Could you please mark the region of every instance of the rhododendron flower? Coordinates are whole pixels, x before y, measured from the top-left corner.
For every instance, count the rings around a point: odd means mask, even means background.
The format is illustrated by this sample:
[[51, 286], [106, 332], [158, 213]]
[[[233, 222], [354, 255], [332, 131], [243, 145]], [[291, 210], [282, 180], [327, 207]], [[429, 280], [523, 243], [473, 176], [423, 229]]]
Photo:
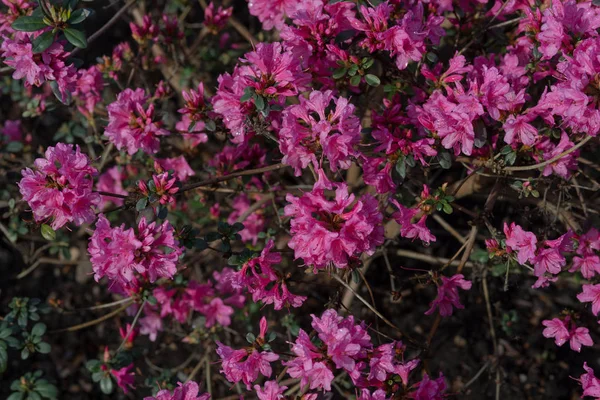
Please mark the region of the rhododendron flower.
[[[222, 369], [221, 371], [230, 382], [235, 383], [242, 381], [250, 391], [251, 384], [258, 378], [259, 371], [264, 376], [268, 378], [272, 375], [272, 368], [270, 363], [278, 360], [280, 356], [270, 351], [261, 351], [256, 341], [253, 345], [253, 347], [236, 350], [217, 341], [217, 353], [222, 361]], [[261, 321], [261, 335], [264, 339], [264, 330], [266, 326], [266, 321]]]
[[509, 225], [505, 223], [504, 226], [504, 233], [506, 236], [506, 245], [509, 252], [513, 251], [517, 252], [517, 260], [520, 264], [524, 264], [529, 261], [533, 261], [535, 257], [537, 238], [532, 232], [524, 231], [520, 226], [513, 223]]
[[274, 253], [270, 251], [274, 248], [274, 243], [271, 239], [262, 251], [259, 257], [253, 258], [247, 261], [237, 273], [232, 277], [231, 283], [234, 288], [247, 289], [252, 295], [254, 302], [262, 301], [265, 304], [273, 304], [275, 310], [279, 310], [285, 307], [300, 307], [306, 299], [306, 297], [292, 294], [288, 289], [285, 281], [285, 277], [278, 271], [272, 268], [273, 265], [281, 262], [282, 258], [280, 253]]
[[[222, 116], [224, 125], [230, 130], [233, 136], [232, 141], [236, 143], [244, 143], [246, 135], [254, 133], [254, 129], [246, 121], [258, 111], [264, 111], [268, 105], [275, 105], [282, 106], [286, 97], [295, 96], [309, 84], [310, 76], [303, 71], [298, 60], [279, 43], [259, 43], [256, 47], [256, 51], [247, 53], [239, 60], [245, 64], [235, 68], [232, 75], [224, 74], [218, 77], [219, 87], [212, 101], [214, 112]], [[261, 98], [262, 105], [256, 105], [256, 99], [242, 102], [242, 97], [246, 92], [248, 88]], [[268, 129], [268, 125], [260, 129]]]
[[357, 400], [387, 400], [386, 394], [384, 390], [380, 389], [376, 390], [372, 393], [367, 389], [361, 389], [360, 396], [357, 397]]
[[122, 389], [124, 393], [128, 393], [129, 388], [134, 388], [135, 378], [135, 372], [131, 371], [134, 367], [133, 363], [117, 370], [111, 368], [110, 372], [117, 381], [117, 385]]
[[23, 177], [18, 184], [21, 193], [31, 208], [36, 221], [52, 220], [51, 227], [56, 230], [69, 222], [79, 225], [93, 221], [95, 217], [93, 207], [98, 206], [101, 199], [97, 193], [92, 192], [93, 182], [91, 177], [97, 174], [97, 170], [90, 165], [90, 160], [85, 154], [81, 153], [79, 147], [58, 142], [55, 147], [47, 147], [44, 158], [39, 158], [34, 161], [34, 170], [27, 168], [21, 171]]
[[146, 108], [146, 103], [148, 99], [143, 89], [138, 88], [134, 91], [130, 89], [126, 89], [117, 96], [117, 100], [107, 106], [109, 118], [109, 122], [105, 130], [105, 134], [109, 139], [119, 150], [124, 149], [131, 155], [135, 154], [138, 150], [142, 150], [147, 153], [152, 154], [158, 152], [160, 143], [157, 136], [165, 136], [171, 134], [161, 127], [161, 121], [154, 121], [154, 104], [149, 104]]
[[126, 289], [136, 287], [138, 279], [147, 280], [153, 282], [162, 277], [171, 279], [177, 270], [176, 263], [182, 251], [173, 235], [173, 228], [168, 221], [158, 224], [154, 222], [148, 223], [145, 217], [140, 218], [137, 233], [131, 228], [127, 229], [122, 225], [113, 229], [104, 215], [100, 214], [95, 229], [88, 246], [96, 281], [105, 276], [112, 282], [117, 283]]
[[146, 311], [144, 317], [140, 318], [139, 322], [140, 326], [140, 334], [149, 336], [150, 341], [154, 342], [157, 338], [158, 332], [162, 331], [163, 329], [162, 317], [155, 313]]
[[600, 379], [596, 378], [594, 374], [594, 370], [588, 366], [585, 361], [583, 367], [586, 372], [580, 376], [579, 381], [583, 389], [583, 396], [588, 396], [596, 398], [600, 398]]
[[[400, 236], [411, 239], [418, 238], [426, 243], [435, 242], [436, 238], [427, 227], [426, 224], [427, 215], [423, 215], [419, 218], [418, 214], [420, 213], [419, 209], [405, 207], [399, 203], [394, 199], [390, 199], [390, 202], [395, 205], [398, 209], [392, 216], [400, 226]], [[415, 223], [411, 222], [417, 218], [419, 220]]]
[[25, 78], [25, 85], [39, 87], [46, 81], [55, 81], [59, 91], [63, 99], [66, 99], [69, 94], [75, 90], [77, 78], [77, 72], [74, 66], [66, 64], [69, 53], [65, 52], [62, 42], [54, 42], [45, 50], [39, 55], [33, 53], [32, 46], [33, 34], [17, 33], [14, 38], [4, 37], [0, 45], [1, 56], [5, 64], [15, 70], [12, 76], [14, 80]]
[[210, 394], [206, 393], [199, 395], [199, 387], [197, 383], [193, 381], [190, 381], [185, 383], [179, 382], [177, 387], [172, 391], [166, 390], [161, 390], [153, 397], [145, 397], [144, 400], [210, 400]]
[[[337, 98], [332, 95], [332, 91], [312, 91], [307, 99], [299, 97], [300, 104], [289, 106], [283, 113], [283, 125], [279, 132], [280, 142], [280, 149], [284, 157], [282, 161], [294, 168], [296, 176], [300, 176], [303, 169], [312, 163], [316, 169], [322, 168], [316, 157], [328, 159], [330, 169], [335, 172], [339, 169], [349, 169], [353, 157], [357, 154], [354, 148], [360, 141], [360, 121], [354, 114], [354, 106], [345, 98]], [[331, 107], [331, 111], [326, 111]]]
[[104, 81], [101, 73], [97, 66], [92, 66], [92, 67], [78, 71], [78, 77], [73, 95], [79, 100], [78, 105], [78, 110], [87, 117], [90, 118], [94, 115], [95, 108], [97, 104], [102, 102], [102, 95], [104, 87]]
[[467, 290], [471, 289], [472, 283], [469, 281], [465, 280], [463, 274], [457, 274], [449, 278], [442, 276], [441, 278], [442, 282], [438, 287], [438, 294], [435, 300], [430, 305], [430, 309], [425, 312], [426, 315], [430, 315], [438, 308], [441, 316], [451, 316], [453, 312], [453, 307], [459, 309], [463, 309], [464, 307], [460, 302], [458, 291], [458, 289]]
[[180, 182], [184, 182], [190, 177], [195, 175], [195, 173], [188, 163], [186, 159], [183, 155], [179, 155], [181, 156], [170, 158], [160, 159], [156, 159], [156, 161], [164, 171], [173, 171], [175, 176]]
[[251, 206], [251, 202], [247, 195], [242, 194], [233, 199], [232, 206], [233, 209], [227, 220], [229, 224], [234, 224], [243, 214], [245, 217], [243, 224], [245, 228], [238, 232], [243, 242], [250, 242], [255, 246], [259, 238], [258, 234], [264, 230], [267, 222], [263, 210], [267, 205], [247, 214], [247, 212]]
[[510, 115], [504, 123], [503, 127], [505, 131], [504, 141], [509, 144], [513, 144], [516, 139], [521, 143], [527, 146], [533, 146], [538, 138], [538, 132], [533, 126], [529, 124], [529, 120], [527, 117], [520, 115], [516, 116]]
[[[3, 127], [0, 130], [0, 134], [4, 135], [9, 141], [22, 141], [22, 135], [21, 120], [6, 120]], [[0, 139], [2, 139], [1, 135]]]
[[233, 11], [233, 7], [224, 8], [221, 6], [219, 6], [215, 13], [215, 6], [213, 2], [210, 2], [204, 11], [204, 23], [207, 28], [214, 34], [216, 34], [225, 27], [228, 21], [231, 16]]
[[[128, 192], [123, 187], [123, 183], [122, 183], [124, 174], [121, 172], [121, 168], [118, 166], [114, 166], [107, 170], [98, 178], [97, 189], [99, 191], [121, 195], [128, 195]], [[122, 198], [109, 196], [101, 196], [101, 202], [100, 207], [104, 208], [108, 203], [112, 203], [117, 206], [122, 206], [124, 201]]]
[[157, 25], [152, 22], [150, 15], [144, 15], [141, 24], [137, 24], [132, 22], [129, 25], [132, 32], [132, 36], [135, 41], [143, 45], [145, 41], [154, 41], [154, 42], [158, 40], [159, 28]]
[[554, 338], [557, 346], [561, 346], [569, 340], [571, 349], [580, 353], [582, 346], [592, 346], [593, 342], [587, 328], [581, 327], [577, 327], [568, 315], [565, 319], [555, 318], [551, 320], [545, 320], [541, 322], [546, 327], [543, 331], [543, 335], [547, 338]]
[[446, 384], [443, 376], [440, 372], [440, 376], [436, 380], [431, 380], [427, 374], [424, 374], [423, 379], [415, 385], [418, 389], [416, 391], [410, 394], [410, 398], [417, 400], [441, 400], [445, 397], [443, 393], [446, 389]]
[[341, 318], [333, 308], [324, 312], [320, 318], [312, 314], [312, 326], [318, 334], [319, 339], [323, 342], [323, 346], [319, 348], [312, 344], [309, 337], [304, 330], [300, 330], [296, 341], [291, 348], [296, 357], [282, 364], [287, 365], [289, 375], [294, 378], [301, 378], [301, 386], [309, 384], [311, 389], [323, 389], [327, 391], [331, 390], [331, 383], [334, 377], [332, 370], [337, 368], [346, 370], [353, 380], [357, 380], [360, 376], [360, 370], [365, 364], [359, 361], [366, 358], [367, 352], [372, 349], [371, 339], [363, 324], [356, 325], [352, 316]]
[[[319, 269], [332, 265], [338, 268], [345, 268], [353, 258], [358, 257], [361, 253], [372, 254], [377, 246], [384, 242], [382, 222], [383, 217], [379, 211], [377, 201], [371, 196], [367, 194], [355, 201], [355, 196], [349, 193], [346, 185], [342, 183], [333, 184], [325, 177], [324, 172], [319, 170], [320, 177], [312, 191], [299, 198], [289, 194], [285, 198], [290, 203], [284, 210], [286, 216], [292, 217], [291, 224], [292, 238], [287, 245], [294, 250], [296, 260], [301, 257], [305, 263]], [[331, 201], [325, 197], [325, 189], [335, 188], [335, 199]]]
[[285, 16], [291, 16], [302, 4], [296, 0], [249, 0], [249, 10], [251, 15], [258, 17], [263, 27], [263, 29], [268, 30], [275, 28], [279, 30], [283, 27]]
[[591, 284], [584, 284], [582, 287], [583, 292], [577, 295], [577, 299], [581, 302], [592, 302], [592, 314], [597, 315], [600, 311], [600, 284], [593, 285]]
[[168, 204], [175, 205], [175, 199], [174, 195], [179, 191], [179, 187], [177, 184], [177, 178], [174, 177], [167, 172], [164, 172], [157, 175], [155, 174], [152, 175], [152, 180], [147, 184], [143, 181], [138, 181], [138, 187], [141, 193], [145, 196], [151, 196], [153, 195], [157, 197], [159, 202], [164, 205]]
[[254, 385], [254, 389], [259, 400], [278, 400], [284, 398], [283, 394], [287, 388], [287, 386], [281, 386], [275, 381], [268, 381], [264, 383], [262, 388], [258, 385]]

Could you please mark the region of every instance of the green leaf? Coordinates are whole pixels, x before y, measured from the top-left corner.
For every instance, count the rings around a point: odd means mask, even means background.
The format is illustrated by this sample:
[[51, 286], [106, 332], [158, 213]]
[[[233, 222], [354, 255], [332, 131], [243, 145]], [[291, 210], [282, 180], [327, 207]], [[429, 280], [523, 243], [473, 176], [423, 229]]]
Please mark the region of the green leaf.
[[36, 347], [36, 351], [42, 354], [45, 354], [50, 353], [51, 349], [51, 345], [50, 344], [45, 342], [40, 342]]
[[26, 360], [29, 357], [30, 353], [26, 346], [25, 348], [22, 349], [21, 354], [21, 358], [22, 360]]
[[46, 331], [46, 325], [43, 323], [38, 323], [34, 325], [32, 329], [31, 334], [37, 336], [42, 336]]
[[212, 132], [216, 130], [216, 125], [214, 121], [212, 120], [208, 120], [210, 121], [205, 122], [205, 129]]
[[6, 152], [13, 153], [19, 152], [24, 148], [23, 143], [16, 141], [11, 141], [13, 142], [9, 142], [7, 146], [5, 148]]
[[157, 298], [151, 295], [152, 296], [148, 296], [147, 300], [148, 304], [152, 305], [152, 306], [156, 305], [158, 301]]
[[254, 334], [250, 332], [248, 334], [247, 332], [246, 338], [247, 342], [251, 344], [255, 342], [256, 338]]
[[361, 80], [361, 76], [359, 75], [355, 75], [351, 77], [349, 82], [351, 86], [357, 86], [359, 85]]
[[87, 48], [87, 40], [84, 32], [73, 28], [67, 28], [63, 30], [63, 32], [66, 38], [70, 43], [79, 48]]
[[442, 152], [438, 154], [438, 158], [440, 165], [443, 169], [447, 169], [451, 168], [452, 163], [452, 159], [450, 154], [447, 152]]
[[70, 104], [72, 99], [71, 94], [71, 93], [67, 91], [64, 93], [62, 93], [56, 81], [50, 81], [50, 86], [55, 97], [63, 104], [68, 105]]
[[33, 39], [32, 44], [32, 49], [33, 53], [41, 53], [51, 46], [54, 41], [54, 33], [51, 31], [49, 31], [44, 33]]
[[7, 351], [3, 348], [0, 347], [0, 375], [6, 371], [8, 363], [8, 358]]
[[254, 95], [254, 88], [250, 87], [246, 87], [244, 90], [244, 94], [241, 96], [240, 101], [241, 102], [245, 102], [250, 100]]
[[136, 204], [136, 209], [137, 211], [141, 211], [145, 209], [148, 203], [148, 198], [146, 197], [142, 197], [144, 198], [139, 199]]
[[41, 400], [41, 396], [36, 392], [29, 392], [27, 399], [28, 400]]
[[505, 160], [506, 164], [511, 165], [513, 165], [515, 162], [517, 157], [517, 153], [515, 152], [511, 152], [505, 156]]
[[254, 99], [255, 105], [257, 110], [262, 111], [265, 107], [265, 102], [263, 97], [256, 95]]
[[49, 241], [54, 241], [56, 238], [56, 233], [50, 226], [46, 224], [42, 224], [41, 229], [41, 233], [43, 237], [44, 238]]
[[92, 10], [83, 8], [74, 11], [68, 21], [68, 23], [72, 25], [77, 24], [82, 22], [92, 14]]
[[104, 377], [100, 382], [100, 388], [102, 392], [102, 393], [107, 394], [107, 395], [112, 393], [114, 385], [112, 379], [109, 377]]
[[339, 79], [343, 77], [347, 74], [348, 70], [347, 68], [339, 68], [335, 70], [334, 71], [332, 77], [335, 79]]
[[452, 206], [450, 204], [446, 203], [444, 203], [443, 206], [443, 211], [447, 214], [452, 214], [453, 210]]
[[381, 82], [379, 78], [376, 76], [372, 74], [366, 74], [365, 76], [365, 80], [368, 85], [375, 87], [379, 86]]
[[26, 32], [34, 32], [46, 28], [47, 26], [42, 17], [34, 16], [23, 16], [14, 21], [11, 26], [14, 30]]
[[397, 162], [395, 166], [396, 172], [404, 179], [406, 176], [406, 166], [405, 159], [404, 157], [400, 157]]
[[25, 394], [26, 393], [20, 392], [14, 392], [16, 393], [12, 393], [7, 399], [8, 400], [22, 400]]
[[49, 383], [38, 383], [36, 386], [36, 391], [43, 397], [49, 399], [54, 399], [58, 396], [58, 392], [57, 388], [53, 385]]

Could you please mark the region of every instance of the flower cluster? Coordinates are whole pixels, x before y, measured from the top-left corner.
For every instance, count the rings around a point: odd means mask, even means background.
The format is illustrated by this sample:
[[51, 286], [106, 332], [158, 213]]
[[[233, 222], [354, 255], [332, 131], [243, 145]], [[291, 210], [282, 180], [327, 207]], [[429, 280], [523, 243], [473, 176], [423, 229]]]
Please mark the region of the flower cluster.
[[91, 165], [88, 157], [80, 152], [80, 147], [59, 143], [54, 147], [47, 147], [44, 158], [35, 159], [33, 170], [29, 168], [22, 170], [22, 178], [18, 184], [22, 197], [30, 206], [36, 221], [44, 221], [51, 220], [52, 229], [57, 229], [70, 222], [79, 225], [93, 221], [95, 217], [94, 208], [100, 204], [100, 196], [92, 191], [93, 187], [92, 177], [97, 174], [97, 170]]
[[177, 262], [182, 250], [174, 236], [173, 228], [169, 222], [165, 220], [161, 225], [155, 221], [149, 223], [144, 216], [139, 221], [136, 233], [133, 228], [126, 229], [124, 224], [118, 227], [111, 227], [109, 222], [104, 215], [100, 214], [96, 223], [96, 228], [90, 239], [88, 247], [96, 281], [106, 276], [116, 290], [120, 289], [135, 292], [140, 285], [147, 281], [152, 283], [161, 278], [171, 279], [177, 271]]

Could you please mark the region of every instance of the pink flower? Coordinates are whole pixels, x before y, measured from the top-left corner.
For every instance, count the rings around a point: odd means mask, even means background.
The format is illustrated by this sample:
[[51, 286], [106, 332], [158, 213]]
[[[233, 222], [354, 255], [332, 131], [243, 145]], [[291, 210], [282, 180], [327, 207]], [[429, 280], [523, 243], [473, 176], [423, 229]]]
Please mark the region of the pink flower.
[[135, 372], [131, 371], [134, 367], [134, 363], [117, 370], [111, 368], [110, 373], [113, 375], [117, 382], [117, 385], [122, 389], [124, 393], [128, 393], [129, 387], [134, 388], [133, 384], [135, 383]]
[[0, 128], [0, 133], [6, 137], [10, 141], [15, 141], [22, 142], [22, 135], [21, 120], [6, 120], [1, 130]]
[[45, 153], [45, 158], [39, 158], [34, 161], [34, 170], [27, 168], [21, 171], [23, 177], [18, 184], [21, 193], [31, 208], [36, 221], [42, 221], [52, 219], [51, 227], [56, 230], [69, 222], [79, 225], [93, 221], [95, 217], [93, 207], [98, 206], [100, 202], [100, 196], [92, 191], [93, 182], [91, 177], [97, 174], [97, 170], [90, 165], [90, 160], [86, 155], [81, 153], [78, 146], [57, 143], [55, 147], [48, 147]]
[[403, 237], [412, 239], [417, 238], [426, 243], [435, 242], [436, 238], [430, 231], [425, 224], [428, 215], [422, 215], [416, 223], [412, 222], [419, 213], [419, 209], [408, 208], [403, 206], [394, 199], [389, 200], [399, 209], [392, 216], [401, 227], [400, 234]]
[[[565, 179], [567, 179], [572, 171], [577, 169], [577, 163], [576, 158], [579, 153], [575, 151], [546, 166], [543, 171], [543, 176], [548, 176], [555, 174]], [[555, 145], [548, 140], [541, 142], [537, 148], [541, 150], [542, 158], [536, 157], [541, 160], [549, 160], [555, 157], [574, 146], [574, 143], [569, 138], [567, 134], [563, 130], [559, 143]]]
[[74, 66], [66, 64], [69, 53], [65, 52], [62, 42], [55, 42], [51, 45], [39, 55], [34, 55], [32, 48], [32, 41], [35, 34], [17, 33], [14, 38], [4, 37], [0, 47], [0, 51], [6, 65], [14, 69], [13, 79], [20, 79], [25, 78], [25, 86], [40, 86], [47, 81], [55, 81], [63, 100], [67, 98], [67, 95], [74, 91], [77, 78], [77, 72]]
[[148, 223], [146, 218], [142, 217], [138, 224], [138, 231], [137, 235], [131, 228], [126, 230], [123, 225], [113, 229], [104, 215], [100, 214], [95, 229], [88, 246], [96, 281], [105, 276], [112, 282], [117, 283], [126, 289], [137, 287], [138, 279], [147, 280], [153, 282], [162, 277], [171, 279], [177, 270], [176, 263], [182, 251], [173, 235], [173, 228], [167, 220], [158, 226], [156, 222]]
[[175, 176], [180, 182], [184, 182], [190, 177], [195, 175], [195, 173], [188, 163], [186, 159], [183, 155], [179, 155], [181, 156], [170, 158], [160, 159], [156, 159], [156, 161], [160, 166], [160, 167], [166, 171], [173, 171]]
[[154, 342], [156, 339], [159, 332], [163, 330], [162, 316], [152, 312], [146, 311], [145, 316], [140, 319], [140, 334], [149, 336], [150, 341]]
[[[324, 268], [331, 264], [339, 268], [345, 268], [353, 258], [358, 257], [361, 253], [372, 254], [377, 246], [383, 243], [383, 228], [381, 224], [383, 218], [378, 209], [377, 201], [371, 195], [363, 195], [360, 199], [355, 201], [354, 195], [348, 194], [347, 186], [343, 183], [333, 184], [327, 180], [323, 172], [319, 170], [320, 178], [311, 191], [298, 198], [290, 194], [285, 197], [289, 203], [284, 210], [286, 216], [292, 217], [291, 224], [292, 238], [287, 245], [294, 250], [296, 259], [302, 258], [306, 264], [311, 265], [316, 269]], [[331, 189], [335, 186], [335, 200], [326, 200], [324, 188]]]
[[543, 335], [547, 338], [555, 338], [555, 342], [557, 346], [561, 346], [568, 341], [570, 342], [570, 346], [573, 351], [580, 352], [582, 346], [592, 346], [593, 342], [587, 328], [581, 327], [577, 327], [572, 319], [568, 315], [564, 320], [557, 318], [550, 320], [545, 320], [541, 323], [546, 327], [543, 332]]
[[206, 393], [199, 395], [199, 385], [195, 382], [192, 381], [184, 383], [179, 382], [177, 387], [172, 392], [168, 390], [162, 390], [157, 393], [155, 397], [145, 397], [144, 400], [210, 400], [210, 394]]
[[517, 261], [522, 265], [529, 261], [533, 261], [535, 258], [537, 239], [535, 235], [531, 232], [525, 231], [519, 226], [512, 222], [510, 226], [505, 223], [504, 226], [504, 232], [506, 236], [506, 245], [508, 251], [517, 251]]
[[[97, 190], [100, 191], [122, 195], [128, 195], [128, 192], [124, 189], [122, 184], [123, 178], [123, 174], [119, 166], [113, 166], [100, 175], [97, 184]], [[123, 205], [124, 200], [122, 198], [107, 196], [101, 196], [101, 201], [100, 208], [104, 208], [109, 203], [119, 206]]]
[[527, 146], [533, 146], [538, 138], [538, 132], [533, 126], [529, 124], [529, 119], [522, 115], [514, 116], [510, 115], [504, 123], [503, 127], [505, 131], [504, 141], [509, 144], [513, 144], [516, 138], [521, 143]]
[[443, 393], [446, 389], [446, 385], [443, 377], [440, 372], [440, 376], [435, 380], [431, 380], [427, 374], [424, 374], [422, 381], [418, 382], [415, 386], [418, 387], [416, 391], [410, 394], [411, 398], [418, 400], [443, 400]]
[[577, 295], [577, 299], [581, 302], [592, 302], [592, 314], [597, 315], [600, 310], [600, 284], [593, 285], [591, 284], [585, 284], [582, 286], [583, 292]]
[[448, 278], [442, 275], [442, 284], [438, 286], [438, 295], [434, 301], [430, 305], [430, 309], [425, 312], [426, 315], [431, 315], [437, 307], [441, 315], [445, 317], [447, 316], [451, 316], [453, 312], [453, 308], [462, 309], [465, 307], [460, 303], [460, 299], [458, 293], [458, 288], [465, 290], [469, 290], [473, 284], [469, 281], [465, 280], [463, 274], [458, 274]]
[[279, 359], [278, 355], [269, 351], [260, 351], [256, 349], [249, 350], [245, 349], [235, 350], [228, 346], [224, 345], [220, 342], [216, 341], [218, 347], [216, 352], [222, 360], [222, 369], [221, 371], [230, 382], [235, 383], [242, 381], [246, 386], [249, 391], [251, 385], [258, 377], [259, 373], [268, 378], [272, 373], [272, 369], [270, 363]]
[[214, 7], [215, 8], [213, 1], [212, 3], [211, 1], [204, 11], [204, 23], [207, 28], [214, 34], [216, 34], [225, 27], [228, 21], [231, 16], [233, 11], [233, 7], [224, 8], [220, 5], [215, 13]]
[[249, 10], [251, 15], [258, 17], [258, 18], [262, 24], [264, 30], [270, 30], [274, 28], [280, 30], [284, 25], [285, 15], [290, 16], [298, 9], [300, 5], [297, 0], [251, 0], [249, 3]]
[[78, 105], [78, 110], [83, 114], [90, 118], [94, 115], [94, 111], [97, 104], [102, 103], [102, 94], [104, 90], [104, 81], [101, 73], [97, 66], [93, 66], [85, 70], [79, 70], [75, 91], [73, 95], [79, 100]]
[[287, 388], [287, 386], [281, 386], [275, 381], [268, 381], [264, 383], [263, 388], [258, 385], [254, 385], [254, 389], [259, 400], [278, 400], [284, 398], [283, 394]]
[[577, 256], [573, 257], [573, 265], [569, 272], [574, 272], [580, 270], [585, 279], [589, 279], [598, 273], [600, 273], [600, 257], [596, 255], [587, 255], [582, 258]]
[[288, 289], [284, 277], [279, 271], [275, 270], [272, 266], [281, 262], [282, 258], [280, 254], [271, 252], [274, 246], [273, 240], [269, 240], [259, 256], [248, 260], [234, 276], [232, 280], [233, 287], [241, 289], [245, 287], [252, 295], [253, 301], [257, 302], [261, 301], [265, 304], [273, 304], [275, 310], [279, 310], [285, 307], [300, 307], [306, 299], [306, 297], [292, 294]]
[[131, 22], [129, 25], [132, 32], [132, 36], [135, 41], [143, 45], [145, 41], [157, 41], [158, 39], [159, 29], [157, 25], [152, 22], [150, 15], [144, 15], [141, 25]]
[[144, 107], [148, 99], [143, 89], [137, 89], [134, 91], [128, 88], [119, 94], [116, 101], [107, 106], [109, 118], [109, 122], [105, 130], [105, 134], [109, 139], [119, 150], [124, 149], [131, 155], [135, 154], [138, 150], [142, 150], [147, 153], [152, 154], [158, 152], [160, 143], [158, 137], [171, 134], [161, 127], [161, 121], [154, 121], [154, 104]]
[[213, 298], [210, 302], [202, 307], [197, 311], [199, 311], [206, 316], [206, 322], [205, 324], [206, 328], [210, 328], [217, 322], [222, 326], [227, 326], [231, 324], [231, 319], [230, 317], [234, 312], [233, 308], [224, 304], [222, 299], [218, 298]]
[[[328, 160], [330, 169], [335, 172], [339, 169], [349, 169], [353, 157], [357, 154], [354, 148], [360, 141], [360, 121], [354, 114], [354, 107], [347, 99], [334, 97], [331, 91], [320, 92], [312, 91], [308, 100], [302, 97], [299, 98], [300, 103], [289, 107], [283, 112], [283, 124], [279, 133], [280, 139], [280, 149], [284, 157], [282, 161], [288, 164], [294, 168], [296, 176], [300, 176], [303, 170], [310, 162], [317, 168], [322, 168], [321, 164], [324, 157]], [[325, 110], [334, 105], [329, 113]], [[321, 162], [317, 162], [318, 155]]]
[[232, 211], [227, 219], [228, 223], [233, 225], [241, 215], [246, 215], [246, 217], [243, 222], [244, 228], [239, 233], [243, 242], [250, 242], [255, 246], [259, 238], [258, 239], [258, 234], [264, 230], [267, 222], [264, 214], [264, 210], [268, 205], [268, 203], [247, 215], [246, 212], [251, 206], [251, 202], [246, 194], [242, 194], [234, 198], [232, 205]]
[[595, 377], [593, 369], [589, 367], [585, 361], [583, 367], [587, 373], [580, 375], [579, 381], [582, 386], [583, 390], [583, 396], [588, 396], [596, 398], [600, 398], [600, 380]]

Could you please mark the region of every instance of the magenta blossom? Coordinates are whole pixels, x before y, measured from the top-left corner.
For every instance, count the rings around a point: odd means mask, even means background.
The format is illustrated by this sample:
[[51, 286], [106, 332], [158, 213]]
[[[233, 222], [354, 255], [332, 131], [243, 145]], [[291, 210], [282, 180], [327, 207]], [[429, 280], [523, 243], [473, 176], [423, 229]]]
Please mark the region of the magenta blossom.
[[254, 385], [254, 389], [259, 400], [279, 400], [284, 398], [284, 393], [288, 386], [281, 386], [275, 381], [268, 381], [264, 383], [262, 388], [258, 385]]
[[137, 89], [134, 91], [128, 88], [121, 92], [117, 97], [116, 101], [107, 106], [109, 117], [109, 122], [105, 130], [105, 134], [109, 139], [119, 150], [124, 149], [131, 155], [135, 154], [138, 150], [142, 150], [147, 153], [152, 154], [158, 152], [160, 143], [158, 136], [165, 136], [171, 134], [160, 126], [163, 124], [159, 121], [155, 121], [154, 105], [152, 103], [146, 106], [148, 99], [143, 89]]
[[451, 316], [453, 312], [453, 307], [459, 309], [463, 309], [464, 307], [460, 302], [458, 291], [459, 288], [463, 290], [470, 290], [472, 286], [471, 282], [464, 279], [463, 274], [458, 274], [449, 278], [442, 276], [441, 278], [442, 282], [438, 287], [438, 295], [434, 301], [430, 305], [430, 309], [425, 312], [426, 315], [430, 315], [438, 308], [441, 316]]
[[600, 284], [592, 285], [594, 284], [585, 284], [582, 286], [583, 292], [577, 295], [577, 299], [581, 302], [592, 302], [592, 314], [597, 315], [600, 311]]
[[127, 229], [122, 225], [113, 229], [104, 215], [100, 214], [95, 229], [88, 246], [96, 281], [105, 276], [113, 283], [117, 284], [126, 289], [134, 289], [140, 280], [154, 282], [161, 277], [171, 279], [177, 270], [176, 265], [179, 257], [183, 251], [173, 236], [173, 228], [168, 221], [158, 224], [154, 222], [148, 223], [145, 217], [142, 217], [138, 224], [137, 234], [132, 228]]
[[563, 319], [555, 318], [551, 320], [545, 320], [541, 323], [546, 327], [543, 331], [544, 338], [554, 338], [557, 346], [561, 346], [568, 341], [570, 342], [570, 346], [573, 351], [580, 352], [582, 346], [592, 346], [593, 342], [588, 329], [584, 327], [577, 327], [572, 319], [568, 316]]
[[[121, 195], [128, 195], [128, 192], [123, 187], [123, 182], [124, 174], [119, 166], [113, 166], [99, 176], [96, 188], [99, 191]], [[119, 206], [123, 205], [124, 200], [122, 198], [109, 196], [101, 196], [102, 201], [100, 207], [103, 208], [109, 203]]]
[[[305, 263], [319, 269], [332, 265], [338, 268], [345, 268], [354, 259], [362, 253], [373, 254], [377, 246], [382, 244], [384, 240], [382, 222], [383, 217], [379, 211], [377, 201], [371, 196], [367, 194], [355, 201], [354, 195], [348, 193], [347, 187], [344, 183], [334, 184], [328, 181], [323, 171], [319, 170], [320, 179], [314, 186], [313, 190], [299, 198], [289, 194], [285, 198], [290, 204], [285, 207], [285, 215], [292, 217], [291, 224], [292, 238], [287, 245], [294, 250], [296, 259], [302, 258]], [[325, 196], [325, 189], [335, 188], [335, 198], [329, 201]]]
[[509, 225], [505, 223], [504, 226], [504, 233], [506, 236], [506, 243], [507, 251], [512, 252], [517, 252], [517, 260], [520, 264], [524, 264], [529, 261], [533, 261], [535, 258], [537, 240], [536, 236], [532, 232], [524, 231], [520, 226], [513, 223]]
[[90, 160], [85, 154], [81, 153], [79, 147], [58, 142], [55, 147], [48, 147], [45, 153], [45, 158], [37, 158], [34, 163], [34, 170], [27, 168], [21, 171], [23, 177], [18, 184], [21, 193], [31, 208], [36, 221], [52, 220], [51, 227], [56, 230], [69, 222], [79, 225], [93, 221], [95, 217], [94, 208], [100, 204], [100, 196], [92, 191], [93, 185], [92, 176], [97, 175], [97, 170], [90, 165]]
[[118, 386], [122, 389], [124, 393], [128, 393], [129, 388], [134, 388], [135, 378], [135, 373], [131, 370], [135, 367], [133, 363], [117, 370], [111, 368], [110, 372], [116, 380]]
[[585, 361], [583, 367], [586, 372], [580, 376], [579, 381], [583, 389], [583, 396], [588, 396], [593, 397], [597, 399], [600, 398], [600, 379], [595, 377], [593, 369], [589, 367]]
[[285, 16], [291, 16], [297, 9], [301, 8], [301, 3], [296, 0], [251, 0], [249, 3], [249, 10], [251, 15], [258, 17], [258, 18], [262, 24], [264, 30], [270, 30], [274, 28], [280, 30], [284, 25]]
[[[299, 98], [300, 103], [289, 107], [283, 112], [283, 125], [279, 132], [280, 140], [280, 149], [284, 157], [282, 161], [288, 164], [294, 168], [296, 176], [300, 176], [304, 168], [311, 164], [316, 168], [322, 168], [321, 164], [323, 159], [329, 160], [329, 166], [332, 171], [350, 168], [352, 157], [357, 155], [355, 147], [360, 141], [360, 121], [354, 114], [354, 106], [346, 99], [342, 97], [337, 98], [333, 96], [332, 91], [312, 91], [307, 100], [303, 97]], [[330, 107], [332, 111], [327, 111]]]
[[184, 383], [179, 382], [177, 387], [172, 391], [166, 390], [161, 390], [153, 397], [145, 397], [144, 400], [210, 400], [210, 394], [206, 393], [199, 395], [199, 385], [195, 382], [191, 381]]

